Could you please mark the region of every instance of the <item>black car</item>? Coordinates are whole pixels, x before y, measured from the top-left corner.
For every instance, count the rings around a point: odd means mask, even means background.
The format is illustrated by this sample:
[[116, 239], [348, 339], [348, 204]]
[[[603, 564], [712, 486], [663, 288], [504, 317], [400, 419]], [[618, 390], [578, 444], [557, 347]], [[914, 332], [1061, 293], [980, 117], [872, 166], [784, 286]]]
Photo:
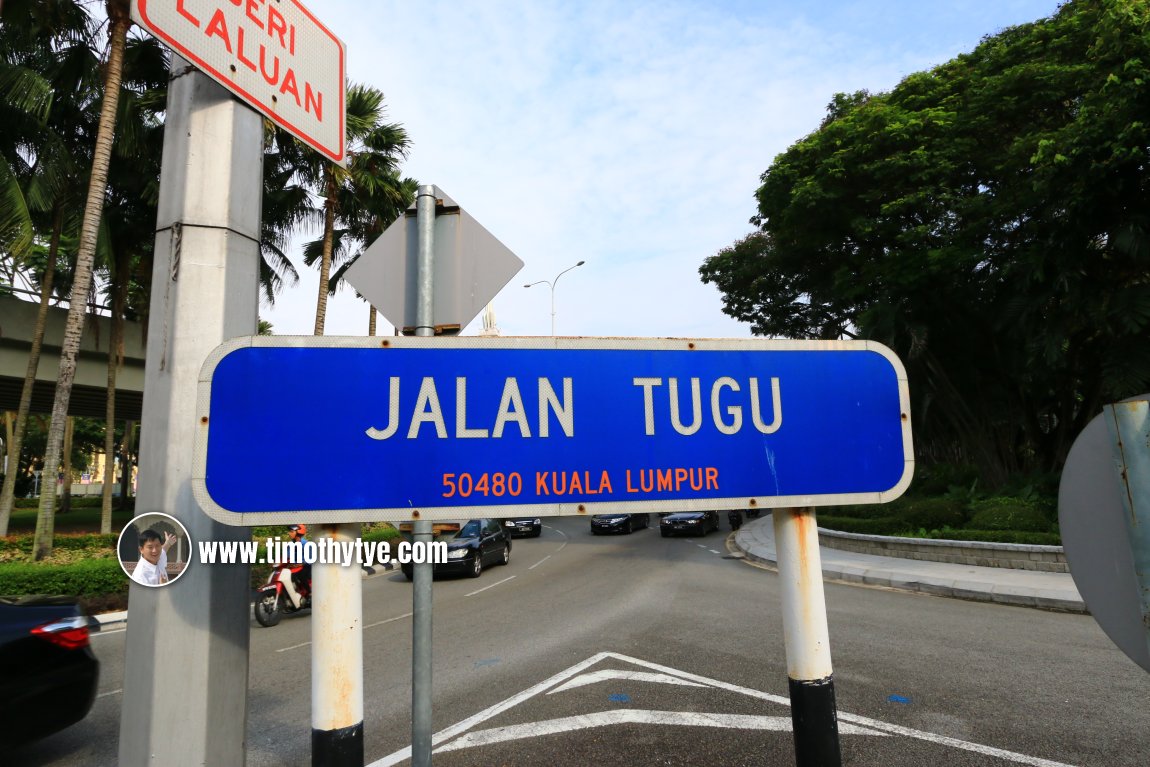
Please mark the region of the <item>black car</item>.
[[590, 520], [592, 534], [613, 533], [631, 533], [634, 529], [641, 528], [645, 529], [649, 527], [650, 519], [647, 513], [613, 513], [594, 515]]
[[716, 511], [696, 511], [678, 512], [666, 515], [660, 521], [660, 529], [662, 537], [667, 537], [674, 534], [699, 535], [705, 535], [710, 531], [719, 529], [719, 517]]
[[84, 719], [93, 704], [97, 691], [99, 665], [89, 645], [88, 619], [82, 614], [73, 597], [0, 597], [0, 746], [7, 748], [49, 735]]
[[512, 537], [539, 537], [541, 534], [541, 519], [537, 517], [516, 517], [503, 520], [504, 528]]
[[[437, 540], [447, 543], [447, 562], [433, 564], [433, 574], [464, 574], [470, 577], [479, 577], [485, 566], [509, 563], [512, 544], [510, 536], [498, 519], [470, 519], [456, 531], [445, 531]], [[413, 579], [413, 564], [406, 563], [401, 565], [402, 572], [409, 581]]]

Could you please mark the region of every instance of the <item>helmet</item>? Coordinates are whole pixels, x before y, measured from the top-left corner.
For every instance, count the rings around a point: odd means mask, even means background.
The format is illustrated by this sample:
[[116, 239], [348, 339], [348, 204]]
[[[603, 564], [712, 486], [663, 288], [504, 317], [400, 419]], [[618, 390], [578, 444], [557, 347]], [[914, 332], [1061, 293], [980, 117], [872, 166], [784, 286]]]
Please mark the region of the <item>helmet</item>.
[[306, 525], [302, 524], [295, 524], [290, 526], [289, 527], [289, 531], [297, 533], [301, 536], [306, 536], [307, 532]]

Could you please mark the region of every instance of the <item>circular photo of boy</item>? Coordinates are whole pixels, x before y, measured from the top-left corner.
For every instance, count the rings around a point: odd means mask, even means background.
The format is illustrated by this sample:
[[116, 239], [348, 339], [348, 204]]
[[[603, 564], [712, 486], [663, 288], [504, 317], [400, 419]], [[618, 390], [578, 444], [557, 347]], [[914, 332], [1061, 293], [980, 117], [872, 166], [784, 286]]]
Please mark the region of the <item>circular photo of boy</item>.
[[167, 514], [156, 512], [136, 516], [121, 532], [118, 543], [118, 553], [121, 566], [130, 579], [142, 585], [152, 587], [164, 586], [177, 580], [186, 569], [192, 546], [191, 538], [182, 524], [175, 518]]

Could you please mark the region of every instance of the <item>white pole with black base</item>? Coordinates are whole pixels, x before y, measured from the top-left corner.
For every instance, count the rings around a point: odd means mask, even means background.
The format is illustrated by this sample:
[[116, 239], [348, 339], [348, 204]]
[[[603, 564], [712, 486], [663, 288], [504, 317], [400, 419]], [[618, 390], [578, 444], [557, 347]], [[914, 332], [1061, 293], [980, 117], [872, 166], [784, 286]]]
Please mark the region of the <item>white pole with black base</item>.
[[840, 767], [841, 761], [829, 639], [815, 508], [775, 509], [773, 519], [782, 602], [783, 624], [797, 767]]
[[[312, 767], [362, 767], [364, 760], [363, 728], [364, 708], [362, 619], [362, 575], [359, 567], [353, 562], [318, 562], [312, 566], [313, 600], [311, 661], [312, 665], [311, 695], [312, 701]], [[320, 536], [341, 545], [353, 544], [362, 532], [358, 523], [322, 525]]]

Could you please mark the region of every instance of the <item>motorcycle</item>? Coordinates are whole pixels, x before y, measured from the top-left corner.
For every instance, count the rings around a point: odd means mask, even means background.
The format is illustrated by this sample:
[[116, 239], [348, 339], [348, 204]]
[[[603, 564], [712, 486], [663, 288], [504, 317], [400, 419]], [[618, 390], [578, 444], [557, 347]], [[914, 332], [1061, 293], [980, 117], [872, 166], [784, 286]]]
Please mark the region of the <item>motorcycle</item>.
[[732, 531], [737, 530], [741, 527], [742, 521], [742, 513], [738, 510], [730, 510], [728, 513], [728, 518]]
[[270, 627], [277, 625], [283, 614], [290, 614], [311, 607], [311, 578], [293, 580], [295, 588], [300, 597], [300, 605], [296, 606], [288, 594], [284, 578], [293, 578], [303, 570], [304, 565], [300, 564], [293, 565], [281, 563], [275, 566], [270, 574], [266, 583], [258, 589], [253, 608], [254, 617], [261, 626]]

